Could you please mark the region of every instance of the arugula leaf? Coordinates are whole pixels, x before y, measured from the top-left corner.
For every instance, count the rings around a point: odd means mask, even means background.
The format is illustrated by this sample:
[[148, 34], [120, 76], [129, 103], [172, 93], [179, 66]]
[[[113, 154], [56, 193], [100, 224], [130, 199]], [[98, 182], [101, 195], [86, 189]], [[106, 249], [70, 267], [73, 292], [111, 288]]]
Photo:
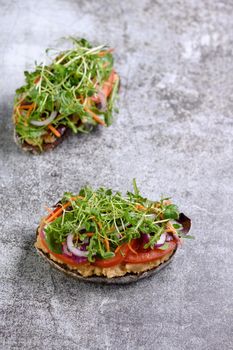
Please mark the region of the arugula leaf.
[[164, 219], [168, 219], [173, 220], [171, 219], [175, 220], [179, 218], [179, 212], [177, 206], [173, 204], [170, 204], [165, 207], [164, 215]]
[[46, 242], [47, 243], [50, 250], [55, 253], [60, 254], [62, 253], [62, 246], [60, 242], [57, 242], [57, 238], [55, 232], [53, 231], [47, 231], [46, 234], [45, 238]]
[[165, 250], [169, 248], [169, 245], [166, 241], [162, 246], [157, 249]]
[[173, 224], [173, 227], [177, 230], [182, 229], [182, 225], [180, 224]]

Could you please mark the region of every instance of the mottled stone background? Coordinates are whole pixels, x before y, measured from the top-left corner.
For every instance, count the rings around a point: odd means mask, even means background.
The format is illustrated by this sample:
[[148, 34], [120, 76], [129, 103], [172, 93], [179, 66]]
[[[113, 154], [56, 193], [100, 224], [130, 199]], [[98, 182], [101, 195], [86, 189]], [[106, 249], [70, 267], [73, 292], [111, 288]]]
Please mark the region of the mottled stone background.
[[[71, 1], [60, 0], [36, 1], [0, 0], [0, 65], [1, 69], [0, 90], [0, 187], [1, 209], [0, 219], [1, 333], [1, 349], [43, 350], [86, 349], [97, 350], [107, 349], [220, 350], [233, 349], [233, 252], [232, 247], [233, 147], [233, 2], [229, 0], [221, 1], [199, 0]], [[103, 286], [84, 284], [67, 278], [49, 266], [36, 255], [33, 245], [36, 227], [45, 210], [43, 206], [55, 203], [65, 190], [76, 191], [87, 183], [95, 187], [103, 185], [124, 191], [131, 188], [132, 177], [137, 177], [138, 183], [144, 194], [156, 199], [161, 195], [172, 196], [174, 200], [193, 220], [192, 234], [196, 236], [196, 241], [186, 241], [169, 267], [154, 277], [129, 286]], [[14, 90], [24, 82], [23, 71], [32, 68], [35, 60], [42, 61], [44, 49], [56, 45], [56, 40], [67, 35], [83, 36], [95, 42], [106, 43], [115, 48], [116, 66], [122, 80], [119, 104], [120, 112], [110, 129], [100, 129], [91, 134], [71, 137], [52, 153], [36, 156], [24, 153], [13, 144], [11, 118]]]

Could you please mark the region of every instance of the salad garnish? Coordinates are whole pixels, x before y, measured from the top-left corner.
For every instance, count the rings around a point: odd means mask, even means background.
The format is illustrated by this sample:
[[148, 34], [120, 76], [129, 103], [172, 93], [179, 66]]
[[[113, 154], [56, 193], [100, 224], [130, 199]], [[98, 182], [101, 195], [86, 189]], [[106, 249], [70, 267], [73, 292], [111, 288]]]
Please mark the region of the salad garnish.
[[[134, 180], [134, 192], [127, 192], [126, 197], [120, 193], [102, 187], [96, 190], [88, 186], [81, 189], [77, 196], [71, 193], [65, 193], [62, 199], [48, 216], [41, 221], [40, 230], [50, 251], [56, 254], [69, 253], [85, 259], [91, 263], [104, 259], [111, 261], [114, 257], [123, 255], [129, 251], [133, 254], [137, 254], [138, 242], [140, 242], [140, 249], [146, 252], [158, 248], [165, 251], [169, 246], [170, 240], [180, 244], [180, 236], [185, 237], [183, 230], [183, 225], [179, 221], [180, 214], [176, 205], [172, 203], [169, 198], [163, 198], [159, 201], [150, 200], [142, 196]], [[183, 221], [186, 220], [186, 230], [190, 224], [190, 220], [183, 215]]]
[[109, 126], [112, 122], [112, 116], [119, 86], [119, 77], [115, 71], [113, 65], [114, 61], [112, 52], [113, 50], [103, 45], [93, 47], [87, 40], [83, 39], [69, 38], [74, 46], [67, 50], [60, 52], [55, 52], [55, 57], [51, 58], [50, 64], [36, 64], [35, 70], [31, 72], [24, 71], [26, 84], [16, 90], [16, 95], [14, 103], [14, 111], [13, 118], [17, 137], [21, 144], [27, 144], [36, 147], [40, 152], [44, 150], [46, 144], [52, 144], [62, 137], [65, 131], [69, 128], [73, 133], [90, 131], [92, 127], [98, 124], [105, 126]]

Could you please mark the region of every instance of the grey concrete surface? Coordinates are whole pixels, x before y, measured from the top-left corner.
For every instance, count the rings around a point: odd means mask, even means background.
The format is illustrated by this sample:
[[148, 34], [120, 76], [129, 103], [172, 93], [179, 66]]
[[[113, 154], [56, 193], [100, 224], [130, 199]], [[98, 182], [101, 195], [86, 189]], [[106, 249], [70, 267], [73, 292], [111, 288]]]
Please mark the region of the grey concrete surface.
[[[43, 0], [5, 1], [0, 0], [0, 44], [1, 61], [0, 96], [0, 196], [1, 200], [0, 221], [0, 274], [1, 284], [0, 305], [1, 349], [50, 349], [60, 350], [69, 349], [101, 349], [226, 350], [233, 349], [233, 237], [232, 233], [233, 161], [233, 45], [233, 1], [170, 0], [100, 1]], [[196, 236], [196, 241], [186, 241], [171, 265], [156, 276], [133, 285], [117, 287], [84, 284], [67, 278], [51, 268], [35, 254], [33, 246], [35, 231], [40, 218], [45, 214], [44, 206], [54, 204], [66, 190], [75, 191], [87, 183], [95, 187], [103, 185], [124, 191], [131, 188], [132, 177], [137, 177], [138, 183], [144, 194], [156, 199], [162, 195], [170, 196], [193, 221], [192, 234]], [[23, 153], [13, 144], [11, 118], [14, 90], [23, 83], [23, 71], [32, 67], [35, 60], [41, 60], [45, 49], [54, 45], [57, 39], [69, 35], [83, 36], [95, 42], [107, 43], [116, 49], [116, 66], [122, 80], [119, 104], [120, 112], [110, 129], [99, 129], [92, 134], [71, 137], [52, 153], [36, 156]]]

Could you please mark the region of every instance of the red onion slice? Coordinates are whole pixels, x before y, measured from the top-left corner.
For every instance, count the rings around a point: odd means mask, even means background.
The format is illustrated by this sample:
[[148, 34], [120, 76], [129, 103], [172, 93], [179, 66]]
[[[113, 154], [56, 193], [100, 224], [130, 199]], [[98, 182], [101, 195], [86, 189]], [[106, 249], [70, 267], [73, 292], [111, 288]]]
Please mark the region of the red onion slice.
[[101, 110], [106, 111], [107, 106], [107, 102], [105, 94], [100, 90], [99, 89], [98, 95], [100, 100], [101, 106]]
[[98, 91], [96, 95], [92, 96], [92, 98], [91, 98], [94, 102], [99, 103], [100, 103], [101, 107], [101, 110], [106, 111], [107, 105], [107, 100], [105, 95], [101, 89], [99, 88], [96, 90]]
[[[161, 246], [165, 243], [167, 234], [165, 233], [163, 233], [160, 237], [160, 238], [154, 246], [156, 248], [160, 247]], [[145, 233], [142, 233], [141, 236], [143, 243], [143, 244], [147, 244], [150, 240], [150, 235]]]
[[64, 255], [66, 255], [70, 257], [72, 256], [72, 253], [68, 251], [67, 246], [67, 245], [65, 242], [62, 246], [62, 250]]
[[163, 246], [166, 240], [166, 233], [163, 233], [160, 237], [160, 238], [154, 246], [155, 247], [157, 248], [162, 246], [162, 244]]
[[55, 111], [53, 111], [50, 116], [51, 117], [49, 117], [46, 119], [42, 121], [36, 120], [30, 120], [30, 123], [35, 126], [46, 126], [50, 124], [55, 118], [57, 116], [57, 112]]
[[85, 257], [78, 257], [74, 255], [73, 254], [71, 258], [77, 263], [81, 263], [86, 262], [89, 260]]
[[167, 233], [166, 238], [166, 242], [168, 242], [173, 240], [173, 236], [171, 234]]
[[150, 239], [150, 235], [145, 233], [142, 233], [141, 236], [143, 244], [144, 244], [148, 243]]
[[62, 253], [63, 255], [68, 257], [71, 258], [74, 262], [78, 263], [87, 262], [87, 258], [85, 257], [83, 257], [77, 256], [68, 251], [67, 245], [65, 242], [62, 247]]
[[79, 257], [86, 257], [88, 256], [88, 252], [87, 251], [83, 251], [75, 247], [73, 243], [73, 235], [71, 234], [70, 233], [67, 237], [67, 244], [68, 250], [76, 256]]
[[182, 225], [182, 230], [180, 231], [184, 234], [186, 234], [190, 231], [191, 227], [191, 221], [187, 216], [182, 213], [180, 213], [178, 221], [177, 219], [176, 221]]

